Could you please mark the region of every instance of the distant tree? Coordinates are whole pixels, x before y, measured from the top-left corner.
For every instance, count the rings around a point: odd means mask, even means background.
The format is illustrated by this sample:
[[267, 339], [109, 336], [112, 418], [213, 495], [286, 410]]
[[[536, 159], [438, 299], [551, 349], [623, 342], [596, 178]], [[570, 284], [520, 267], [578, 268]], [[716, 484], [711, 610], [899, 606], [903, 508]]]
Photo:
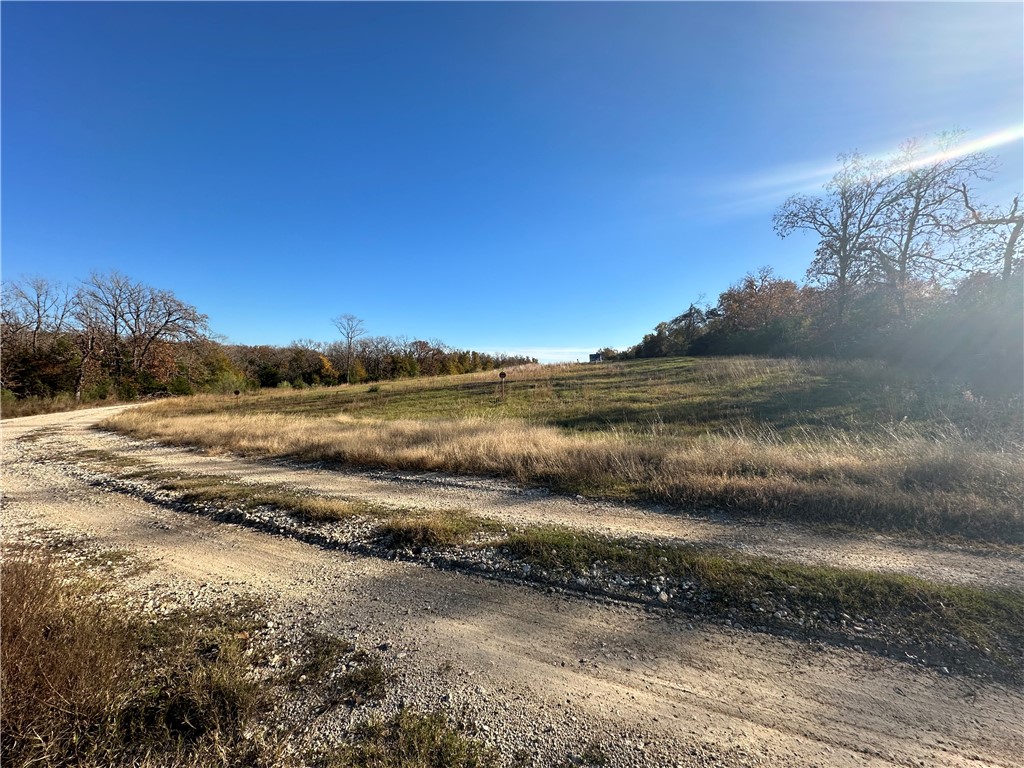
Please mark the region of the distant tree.
[[71, 317], [74, 300], [73, 292], [66, 286], [38, 277], [3, 284], [0, 314], [0, 344], [4, 353], [0, 356], [0, 385], [21, 396], [32, 395], [48, 396], [67, 389], [67, 368], [74, 365], [74, 347], [68, 343], [65, 334]]
[[344, 366], [347, 383], [352, 383], [353, 378], [354, 348], [356, 340], [365, 334], [363, 321], [354, 315], [346, 313], [331, 320], [342, 336], [345, 347], [345, 362]]
[[70, 288], [62, 284], [53, 282], [41, 277], [36, 277], [12, 284], [4, 297], [5, 322], [10, 322], [13, 327], [23, 327], [30, 335], [31, 347], [34, 352], [38, 350], [41, 336], [45, 335], [53, 336], [60, 333], [66, 325], [72, 310], [74, 295]]
[[[77, 400], [83, 398], [87, 388], [117, 386], [127, 398], [137, 392], [163, 388], [180, 375], [178, 356], [182, 345], [208, 337], [207, 317], [166, 290], [159, 290], [133, 281], [116, 271], [105, 275], [95, 273], [75, 289], [40, 278], [3, 284], [3, 308], [0, 320], [0, 341], [3, 345], [0, 372], [4, 387], [11, 387], [18, 396], [54, 394], [73, 391]], [[184, 377], [181, 389], [190, 389]]]
[[721, 313], [721, 321], [733, 331], [760, 331], [799, 313], [800, 290], [795, 282], [778, 278], [771, 267], [766, 266], [753, 273], [749, 273], [739, 282], [720, 294], [718, 306]]

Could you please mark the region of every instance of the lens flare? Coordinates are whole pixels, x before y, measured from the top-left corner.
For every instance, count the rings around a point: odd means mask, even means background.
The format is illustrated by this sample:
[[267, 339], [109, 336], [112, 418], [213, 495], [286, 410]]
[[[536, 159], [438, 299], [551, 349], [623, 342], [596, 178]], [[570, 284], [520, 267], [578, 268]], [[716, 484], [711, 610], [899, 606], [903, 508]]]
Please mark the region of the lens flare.
[[[745, 185], [748, 190], [763, 190], [769, 195], [790, 192], [809, 192], [817, 190], [840, 170], [841, 165], [834, 163], [827, 166], [815, 166], [808, 164], [779, 169], [747, 180]], [[926, 153], [896, 167], [897, 170], [910, 170], [947, 160], [993, 149], [996, 147], [1024, 139], [1024, 125], [1018, 125], [992, 132], [972, 140], [962, 141], [952, 146]], [[882, 160], [892, 155], [886, 152], [867, 156], [867, 160]]]
[[976, 139], [959, 143], [949, 148], [912, 159], [906, 163], [896, 166], [895, 170], [902, 171], [911, 170], [958, 158], [975, 153], [983, 152], [998, 146], [1024, 138], [1024, 125], [994, 132]]

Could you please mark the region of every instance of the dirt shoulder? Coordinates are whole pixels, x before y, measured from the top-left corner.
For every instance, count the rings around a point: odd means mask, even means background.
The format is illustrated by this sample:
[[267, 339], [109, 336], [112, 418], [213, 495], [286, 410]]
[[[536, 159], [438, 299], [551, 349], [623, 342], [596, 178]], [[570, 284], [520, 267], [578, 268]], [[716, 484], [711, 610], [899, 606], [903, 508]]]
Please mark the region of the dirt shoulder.
[[[828, 538], [780, 526], [744, 526], [530, 493], [496, 483], [445, 478], [388, 477], [297, 468], [178, 452], [90, 431], [107, 409], [3, 422], [4, 540], [31, 537], [39, 527], [84, 537], [103, 547], [131, 550], [155, 566], [137, 579], [140, 590], [171, 591], [182, 599], [207, 593], [268, 599], [280, 628], [308, 627], [383, 649], [398, 679], [383, 708], [406, 705], [464, 711], [480, 725], [480, 733], [510, 756], [521, 749], [531, 765], [551, 765], [582, 752], [591, 741], [602, 744], [610, 766], [704, 765], [1018, 765], [1024, 747], [1021, 691], [861, 653], [675, 618], [625, 605], [605, 604], [405, 562], [352, 555], [170, 509], [90, 485], [70, 471], [64, 460], [88, 448], [129, 453], [168, 468], [286, 484], [376, 502], [435, 508], [461, 508], [492, 516], [577, 525], [604, 532], [643, 531], [653, 536], [708, 542], [800, 561], [888, 568], [935, 579], [990, 584], [1021, 584], [1019, 561], [1007, 554], [937, 550], [871, 537]], [[314, 723], [320, 738], [329, 739], [345, 726], [345, 712], [330, 712]]]

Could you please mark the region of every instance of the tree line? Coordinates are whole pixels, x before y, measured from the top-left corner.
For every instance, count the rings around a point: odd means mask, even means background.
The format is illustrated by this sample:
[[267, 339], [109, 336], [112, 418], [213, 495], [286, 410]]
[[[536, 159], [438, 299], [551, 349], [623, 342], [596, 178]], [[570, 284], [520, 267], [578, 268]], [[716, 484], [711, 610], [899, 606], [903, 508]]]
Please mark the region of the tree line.
[[978, 205], [975, 185], [991, 179], [995, 162], [983, 153], [958, 153], [959, 134], [941, 136], [931, 145], [909, 140], [889, 158], [874, 159], [855, 153], [840, 155], [838, 169], [819, 196], [797, 195], [786, 200], [774, 215], [774, 231], [783, 238], [802, 231], [814, 234], [817, 244], [803, 284], [779, 278], [769, 266], [748, 274], [720, 294], [716, 303], [694, 302], [679, 316], [659, 324], [636, 345], [624, 351], [602, 350], [606, 358], [742, 354], [865, 357], [888, 359], [963, 380], [966, 384], [994, 394], [1024, 390], [1024, 285], [1021, 271], [1024, 221], [1019, 195], [1002, 209]]
[[117, 272], [95, 274], [72, 286], [38, 277], [0, 284], [2, 303], [0, 310], [0, 383], [4, 399], [69, 397], [86, 402], [113, 398], [124, 400], [155, 394], [189, 394], [202, 391], [226, 393], [263, 387], [295, 386], [300, 387], [473, 372], [535, 362], [534, 358], [453, 349], [439, 341], [364, 335], [363, 322], [349, 314], [335, 320], [343, 339], [331, 342], [297, 341], [285, 347], [268, 345], [248, 346], [219, 343], [209, 328], [208, 317], [170, 291], [153, 288]]
[[438, 340], [423, 340], [406, 337], [362, 336], [348, 341], [344, 339], [330, 342], [318, 342], [306, 339], [299, 340], [286, 347], [232, 345], [223, 347], [225, 355], [253, 387], [290, 387], [329, 386], [342, 383], [373, 382], [425, 376], [441, 376], [492, 370], [537, 362], [535, 358], [512, 355], [492, 354], [452, 348]]

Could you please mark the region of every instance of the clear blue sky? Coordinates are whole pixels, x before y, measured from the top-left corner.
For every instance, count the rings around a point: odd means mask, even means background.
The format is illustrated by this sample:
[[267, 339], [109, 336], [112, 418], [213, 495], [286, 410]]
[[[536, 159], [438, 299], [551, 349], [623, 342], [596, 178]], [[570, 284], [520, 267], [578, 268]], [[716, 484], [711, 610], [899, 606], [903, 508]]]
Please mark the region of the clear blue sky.
[[[627, 347], [703, 293], [709, 301], [746, 272], [770, 263], [782, 276], [800, 280], [816, 245], [809, 236], [778, 240], [771, 228], [771, 215], [791, 192], [817, 190], [839, 151], [887, 152], [903, 139], [960, 127], [973, 139], [1022, 126], [1022, 4], [654, 3], [650, 4], [2, 3], [2, 267], [5, 280], [35, 274], [66, 281], [113, 269], [176, 294], [209, 315], [212, 327], [233, 342], [286, 344], [297, 338], [334, 339], [330, 318], [349, 311], [363, 318], [370, 333], [441, 339], [454, 346], [489, 351], [527, 351], [544, 359], [575, 359], [600, 346]], [[1019, 138], [992, 148], [1003, 168], [984, 195], [1004, 203], [1022, 189], [1022, 143]]]

